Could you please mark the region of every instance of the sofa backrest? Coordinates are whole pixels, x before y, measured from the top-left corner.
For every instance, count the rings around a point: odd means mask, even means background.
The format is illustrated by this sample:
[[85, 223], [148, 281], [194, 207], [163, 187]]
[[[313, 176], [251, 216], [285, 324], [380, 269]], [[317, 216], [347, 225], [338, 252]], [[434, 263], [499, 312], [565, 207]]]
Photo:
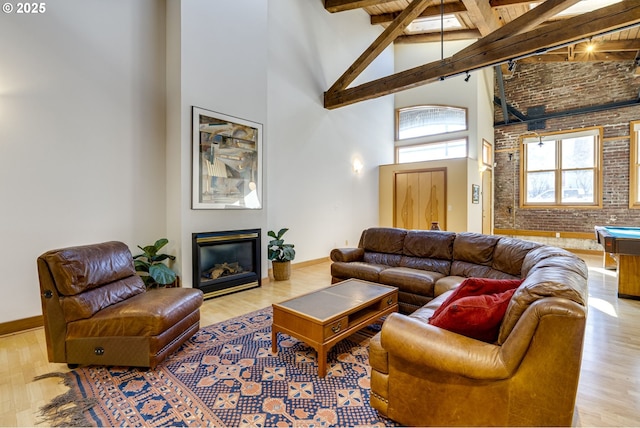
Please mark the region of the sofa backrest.
[[379, 264], [383, 264], [391, 266], [399, 266], [403, 252], [404, 242], [407, 230], [396, 228], [370, 228], [363, 231], [360, 240], [359, 246], [365, 250], [364, 261], [368, 263]]
[[[542, 246], [530, 251], [525, 258], [523, 265], [524, 280], [512, 297], [502, 322], [498, 339], [498, 344], [503, 344], [523, 314], [534, 302], [547, 297], [556, 297], [570, 300], [584, 306], [586, 311], [588, 296], [588, 269], [586, 264], [583, 260], [567, 251], [552, 247]], [[530, 264], [535, 260], [537, 264]]]
[[400, 266], [431, 271], [440, 273], [444, 275], [449, 275], [451, 266], [451, 262], [453, 255], [453, 245], [456, 234], [452, 232], [424, 230], [408, 230], [404, 239], [403, 254]]
[[519, 277], [522, 275], [522, 266], [526, 256], [533, 250], [542, 246], [542, 244], [537, 243], [514, 238], [505, 237], [501, 237], [494, 249], [492, 264], [493, 269], [512, 275]]
[[[532, 270], [543, 266], [559, 256], [575, 258], [573, 254], [565, 250], [515, 238], [468, 232], [457, 233], [444, 231], [418, 230], [408, 230], [400, 228], [375, 227], [363, 230], [359, 245], [364, 251], [363, 261], [370, 263], [381, 264], [395, 267], [400, 266], [433, 271], [446, 275], [466, 277], [481, 277], [499, 279], [508, 279], [525, 278]], [[577, 268], [580, 273], [583, 268]]]
[[492, 268], [494, 248], [502, 237], [469, 232], [461, 232], [456, 235], [453, 247], [453, 257], [450, 275], [454, 276], [469, 277], [481, 277], [501, 279], [513, 279], [513, 276]]
[[99, 244], [72, 247], [59, 250], [52, 250], [40, 256], [47, 266], [65, 318], [67, 322], [90, 317], [98, 311], [106, 307], [132, 297], [145, 291], [143, 280], [136, 273], [131, 253], [126, 245], [121, 242], [112, 241]]
[[406, 229], [392, 228], [375, 227], [373, 228], [365, 229], [360, 237], [359, 247], [364, 248], [365, 251], [395, 254], [401, 255], [403, 250], [405, 237], [407, 233]]

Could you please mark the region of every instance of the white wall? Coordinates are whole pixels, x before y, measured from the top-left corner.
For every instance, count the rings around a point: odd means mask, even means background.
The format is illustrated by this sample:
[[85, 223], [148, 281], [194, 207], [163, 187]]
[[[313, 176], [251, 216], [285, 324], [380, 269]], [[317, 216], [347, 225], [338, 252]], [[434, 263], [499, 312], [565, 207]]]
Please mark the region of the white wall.
[[[369, 16], [362, 10], [332, 14], [325, 11], [321, 1], [278, 0], [269, 2], [268, 151], [266, 170], [268, 186], [268, 229], [291, 228], [285, 237], [296, 245], [298, 261], [328, 257], [331, 248], [357, 245], [362, 229], [378, 225], [378, 182], [377, 165], [393, 162], [393, 96], [388, 96], [333, 110], [323, 108], [323, 94], [376, 38], [383, 29], [369, 25]], [[353, 84], [393, 74], [393, 53], [390, 47], [382, 53]], [[353, 172], [352, 163], [357, 157], [365, 166], [359, 175]]]
[[[37, 256], [50, 249], [119, 239], [135, 250], [136, 244], [147, 244], [166, 234], [187, 287], [191, 281], [191, 232], [259, 227], [264, 231], [290, 226], [288, 237], [298, 250], [296, 262], [325, 257], [334, 245], [356, 244], [362, 229], [377, 224], [377, 165], [392, 162], [393, 98], [386, 97], [331, 111], [322, 108], [322, 94], [379, 34], [362, 11], [328, 14], [320, 1], [280, 0], [55, 0], [42, 16], [0, 14], [0, 219], [0, 269], [3, 273], [0, 292], [7, 297], [0, 302], [0, 323], [41, 315], [36, 263]], [[263, 209], [235, 211], [191, 210], [191, 109], [193, 105], [263, 123], [265, 132]], [[392, 73], [393, 51], [388, 50], [363, 74], [368, 79]], [[366, 167], [359, 176], [353, 175], [350, 162], [358, 156]], [[267, 267], [265, 251], [263, 274]]]
[[92, 0], [58, 0], [47, 3], [47, 11], [40, 15], [0, 14], [0, 241], [0, 270], [2, 277], [0, 284], [0, 323], [41, 314], [36, 258], [49, 249], [120, 239], [131, 247], [152, 242], [165, 231], [165, 198], [163, 181], [165, 153], [164, 92], [164, 13], [164, 3], [156, 0]]
[[[356, 243], [363, 228], [377, 224], [377, 177], [375, 167], [392, 159], [393, 97], [363, 103], [355, 107], [329, 111], [323, 108], [322, 94], [372, 42], [381, 30], [370, 25], [367, 14], [362, 11], [332, 15], [325, 11], [321, 2], [301, 2], [297, 0], [278, 0], [267, 3], [259, 0], [227, 1], [190, 0], [181, 2], [181, 8], [169, 5], [169, 15], [180, 14], [181, 29], [176, 35], [169, 29], [169, 47], [179, 37], [181, 67], [179, 77], [180, 97], [169, 97], [170, 110], [178, 101], [181, 113], [179, 137], [181, 149], [175, 152], [176, 137], [169, 135], [167, 151], [178, 154], [167, 162], [180, 162], [180, 168], [171, 167], [170, 181], [178, 181], [182, 184], [175, 195], [169, 186], [170, 201], [180, 197], [181, 212], [168, 222], [169, 235], [182, 238], [178, 252], [185, 285], [191, 285], [191, 233], [196, 232], [249, 228], [262, 228], [264, 250], [267, 230], [290, 227], [286, 240], [296, 245], [296, 262], [326, 257], [334, 246]], [[263, 210], [191, 210], [191, 109], [193, 105], [264, 124], [263, 177]], [[359, 81], [393, 73], [393, 53], [389, 48], [363, 75]], [[367, 167], [359, 176], [353, 174], [351, 164], [354, 157], [360, 158]], [[176, 52], [168, 54], [169, 68], [178, 61]], [[266, 249], [263, 253], [263, 278], [267, 275]]]
[[[175, 254], [179, 258], [175, 268], [181, 273], [184, 286], [192, 285], [192, 233], [265, 227], [267, 212], [263, 193], [263, 210], [191, 210], [192, 168], [192, 107], [194, 106], [263, 124], [268, 129], [266, 109], [267, 101], [267, 3], [259, 0], [195, 0], [181, 1], [173, 0], [168, 3], [167, 65], [169, 72], [167, 82], [170, 91], [167, 122], [170, 130], [167, 141], [167, 150], [171, 155], [167, 160], [169, 172], [167, 182], [169, 220], [167, 224], [168, 235], [176, 242]], [[262, 269], [266, 277], [266, 266]]]

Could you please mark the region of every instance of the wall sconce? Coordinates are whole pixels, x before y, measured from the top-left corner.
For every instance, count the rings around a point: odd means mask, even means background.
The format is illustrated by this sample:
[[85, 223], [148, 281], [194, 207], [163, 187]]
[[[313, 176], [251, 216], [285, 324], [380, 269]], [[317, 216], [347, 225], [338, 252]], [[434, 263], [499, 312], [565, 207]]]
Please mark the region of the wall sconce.
[[354, 159], [352, 164], [353, 170], [356, 174], [359, 174], [362, 170], [364, 166], [361, 160], [359, 159]]

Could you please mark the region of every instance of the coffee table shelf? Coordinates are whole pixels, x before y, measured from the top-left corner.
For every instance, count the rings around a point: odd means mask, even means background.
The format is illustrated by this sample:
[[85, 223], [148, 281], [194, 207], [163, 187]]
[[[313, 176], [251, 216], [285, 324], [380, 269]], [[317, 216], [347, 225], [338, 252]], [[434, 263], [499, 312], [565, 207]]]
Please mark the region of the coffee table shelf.
[[336, 343], [380, 318], [398, 310], [398, 288], [355, 279], [350, 279], [329, 287], [273, 305], [272, 346], [272, 352], [278, 353], [278, 332], [286, 333], [303, 341], [316, 350], [318, 354], [318, 375], [323, 378], [326, 374], [326, 354]]

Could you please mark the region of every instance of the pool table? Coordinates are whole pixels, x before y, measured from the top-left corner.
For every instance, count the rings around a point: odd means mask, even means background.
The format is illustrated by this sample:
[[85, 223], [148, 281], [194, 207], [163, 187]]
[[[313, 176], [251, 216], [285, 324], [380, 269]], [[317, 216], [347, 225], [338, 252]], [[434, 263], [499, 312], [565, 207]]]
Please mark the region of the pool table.
[[605, 252], [605, 257], [604, 268], [611, 267], [606, 259], [610, 256], [615, 259], [617, 266], [618, 297], [634, 299], [640, 299], [640, 227], [623, 227], [595, 226], [595, 232], [597, 240], [603, 247]]

